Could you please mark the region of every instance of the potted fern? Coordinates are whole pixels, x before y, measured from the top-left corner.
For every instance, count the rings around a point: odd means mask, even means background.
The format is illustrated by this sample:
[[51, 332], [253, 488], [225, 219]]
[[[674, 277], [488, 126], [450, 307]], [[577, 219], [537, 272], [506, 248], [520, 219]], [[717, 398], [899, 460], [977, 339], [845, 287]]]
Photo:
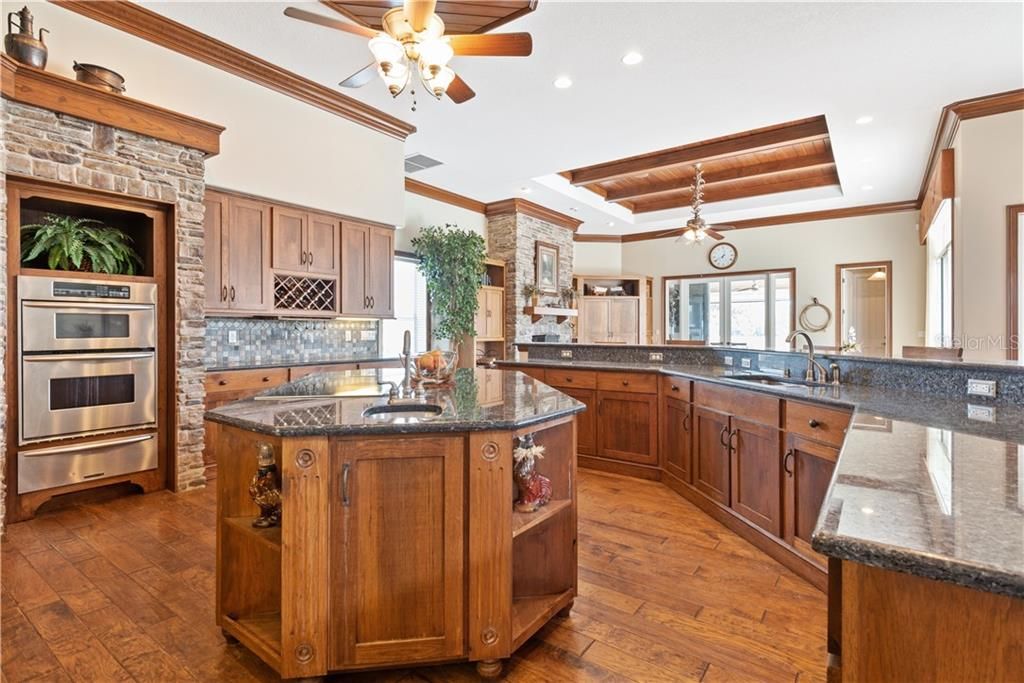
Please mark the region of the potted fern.
[[108, 226], [97, 220], [50, 214], [46, 214], [40, 223], [25, 225], [21, 227], [21, 262], [28, 264], [44, 255], [48, 269], [98, 273], [135, 275], [144, 263], [132, 246], [132, 239], [122, 230]]
[[419, 271], [424, 275], [431, 303], [433, 334], [435, 338], [450, 340], [450, 349], [455, 352], [462, 339], [475, 333], [475, 317], [478, 306], [477, 294], [485, 268], [486, 249], [484, 239], [479, 235], [469, 230], [460, 230], [457, 225], [446, 224], [443, 228], [438, 226], [425, 226], [411, 243], [419, 260]]

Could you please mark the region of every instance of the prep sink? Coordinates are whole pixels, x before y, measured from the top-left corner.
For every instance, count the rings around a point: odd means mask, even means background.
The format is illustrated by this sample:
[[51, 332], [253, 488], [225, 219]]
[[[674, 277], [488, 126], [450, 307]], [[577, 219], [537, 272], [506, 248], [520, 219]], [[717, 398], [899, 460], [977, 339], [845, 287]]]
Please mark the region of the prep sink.
[[443, 409], [440, 405], [416, 403], [418, 404], [389, 404], [372, 406], [364, 410], [362, 414], [365, 417], [378, 417], [382, 419], [415, 418], [420, 419], [428, 419], [443, 413]]

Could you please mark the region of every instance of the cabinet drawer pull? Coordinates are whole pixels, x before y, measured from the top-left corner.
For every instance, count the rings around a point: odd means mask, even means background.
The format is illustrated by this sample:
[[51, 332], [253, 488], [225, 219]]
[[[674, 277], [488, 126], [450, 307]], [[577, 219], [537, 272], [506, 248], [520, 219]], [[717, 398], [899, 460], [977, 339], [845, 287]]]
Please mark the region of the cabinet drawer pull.
[[262, 382], [266, 383], [271, 381], [271, 378], [267, 376], [266, 376], [262, 378]]
[[218, 383], [219, 386], [225, 386], [228, 384], [228, 380], [224, 379], [220, 379]]
[[350, 501], [349, 494], [349, 482], [351, 465], [346, 462], [343, 466], [341, 481], [341, 498], [343, 506], [349, 506]]
[[680, 390], [678, 386], [673, 384], [672, 386], [671, 384], [671, 391], [676, 392], [677, 392]]
[[573, 381], [571, 377], [566, 377], [565, 380], [568, 383], [572, 383], [572, 381]]
[[818, 420], [812, 418], [808, 420], [808, 426], [813, 429], [815, 429], [819, 428], [821, 424]]
[[723, 447], [728, 448], [729, 446], [727, 442], [726, 443], [727, 434], [729, 434], [729, 428], [727, 424], [722, 430], [720, 434], [720, 443]]
[[790, 448], [786, 453], [784, 457], [783, 464], [783, 468], [785, 473], [789, 476], [793, 476], [793, 470], [789, 466], [790, 461], [794, 456], [794, 450]]

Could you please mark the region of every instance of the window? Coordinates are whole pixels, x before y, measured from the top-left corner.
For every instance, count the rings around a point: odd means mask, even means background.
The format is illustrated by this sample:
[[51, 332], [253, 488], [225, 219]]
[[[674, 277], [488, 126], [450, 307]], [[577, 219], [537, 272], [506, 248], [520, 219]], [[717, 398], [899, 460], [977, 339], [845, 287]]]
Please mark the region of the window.
[[412, 353], [421, 353], [428, 350], [429, 341], [428, 336], [427, 294], [425, 278], [418, 272], [416, 259], [397, 256], [394, 265], [394, 297], [395, 319], [381, 321], [381, 356], [386, 357], [396, 357], [401, 353], [405, 329], [412, 332]]
[[794, 308], [793, 284], [795, 275], [791, 269], [721, 277], [684, 277], [665, 280], [666, 321], [666, 341], [701, 340], [711, 344], [727, 344], [754, 348], [779, 349], [787, 348], [786, 338], [791, 331]]

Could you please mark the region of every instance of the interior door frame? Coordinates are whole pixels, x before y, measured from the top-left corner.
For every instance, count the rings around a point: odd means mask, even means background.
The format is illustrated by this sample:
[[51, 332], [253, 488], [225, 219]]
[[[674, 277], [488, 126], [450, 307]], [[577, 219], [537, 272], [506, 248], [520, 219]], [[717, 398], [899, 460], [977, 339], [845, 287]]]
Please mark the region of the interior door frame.
[[1019, 294], [1021, 278], [1019, 258], [1020, 238], [1021, 227], [1024, 223], [1021, 219], [1024, 214], [1024, 204], [1007, 205], [1007, 250], [1006, 295], [1007, 307], [1006, 311], [1007, 329], [1006, 350], [1007, 360], [1019, 360], [1019, 343], [1014, 343], [1014, 338], [1020, 336]]
[[894, 275], [893, 271], [892, 260], [875, 261], [835, 264], [835, 304], [836, 308], [835, 323], [835, 346], [838, 351], [842, 345], [843, 310], [842, 301], [842, 273], [844, 269], [880, 268], [885, 267], [887, 272], [886, 283], [886, 357], [893, 357], [893, 350], [895, 345], [893, 339], [893, 300], [892, 296]]

